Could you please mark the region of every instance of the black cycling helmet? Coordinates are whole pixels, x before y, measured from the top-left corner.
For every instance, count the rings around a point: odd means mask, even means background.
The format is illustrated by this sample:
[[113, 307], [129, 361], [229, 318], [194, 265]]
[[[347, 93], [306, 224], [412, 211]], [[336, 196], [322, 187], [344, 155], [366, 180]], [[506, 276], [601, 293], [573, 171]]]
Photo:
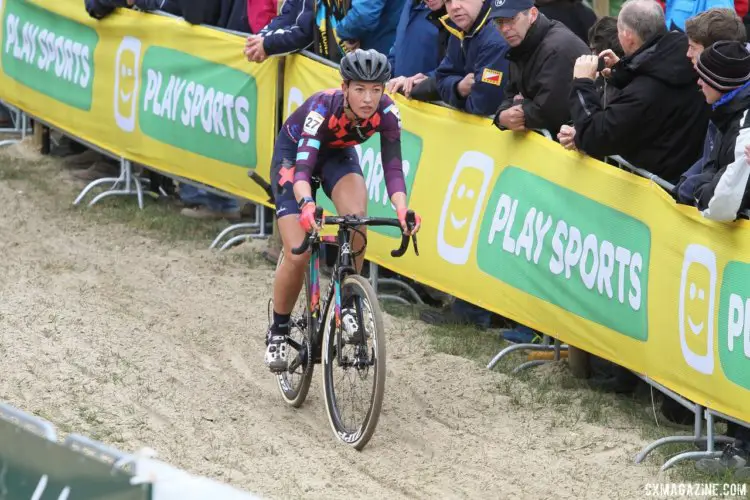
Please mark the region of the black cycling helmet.
[[356, 49], [355, 51], [347, 53], [341, 60], [340, 65], [340, 73], [344, 81], [376, 82], [385, 84], [391, 78], [391, 69], [387, 57], [383, 54], [373, 49], [368, 50]]

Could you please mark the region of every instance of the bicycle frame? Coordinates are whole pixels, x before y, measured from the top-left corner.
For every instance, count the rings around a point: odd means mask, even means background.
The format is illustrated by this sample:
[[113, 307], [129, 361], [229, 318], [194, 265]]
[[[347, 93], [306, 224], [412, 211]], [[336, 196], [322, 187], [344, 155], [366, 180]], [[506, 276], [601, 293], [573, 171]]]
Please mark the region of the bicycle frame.
[[[339, 251], [333, 269], [331, 282], [321, 303], [319, 274], [320, 250], [320, 242], [318, 233], [309, 233], [301, 245], [291, 250], [294, 255], [301, 255], [310, 248], [309, 272], [310, 280], [309, 300], [311, 324], [309, 326], [313, 364], [319, 364], [321, 360], [322, 341], [326, 321], [331, 320], [325, 316], [331, 300], [335, 300], [334, 317], [337, 340], [337, 356], [339, 364], [342, 364], [341, 353], [343, 345], [341, 334], [341, 283], [348, 274], [357, 274], [353, 261], [350, 231], [359, 225], [372, 225], [401, 227], [397, 219], [347, 216], [336, 216], [323, 218], [323, 207], [316, 207], [315, 219], [320, 223], [338, 224], [337, 240]], [[403, 234], [400, 248], [391, 252], [392, 257], [401, 257], [405, 252], [409, 243], [409, 236]], [[408, 211], [406, 217], [408, 227], [413, 228], [416, 221], [414, 212]], [[363, 331], [362, 307], [356, 307], [359, 331]], [[419, 255], [416, 239], [416, 235], [411, 235], [415, 253]]]
[[[330, 303], [334, 299], [334, 320], [337, 333], [337, 344], [342, 343], [339, 333], [341, 325], [341, 283], [348, 274], [357, 273], [353, 265], [349, 230], [340, 226], [337, 236], [337, 241], [339, 248], [339, 253], [334, 264], [331, 280], [322, 299], [320, 292], [320, 242], [317, 238], [311, 245], [311, 255], [309, 263], [310, 289], [310, 312], [312, 320], [311, 329], [311, 343], [313, 351], [313, 361], [316, 365], [320, 362], [324, 329], [327, 321], [326, 312]], [[361, 308], [357, 308], [359, 325], [362, 325]], [[341, 345], [338, 346], [339, 357], [341, 350]]]

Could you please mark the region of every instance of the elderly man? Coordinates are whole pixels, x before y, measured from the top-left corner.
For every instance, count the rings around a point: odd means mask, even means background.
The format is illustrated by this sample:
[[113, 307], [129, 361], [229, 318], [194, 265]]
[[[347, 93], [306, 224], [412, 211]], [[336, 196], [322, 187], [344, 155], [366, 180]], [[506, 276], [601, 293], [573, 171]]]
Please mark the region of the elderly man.
[[504, 56], [509, 46], [489, 22], [490, 9], [494, 0], [448, 0], [444, 3], [450, 19], [441, 19], [447, 31], [451, 33], [446, 54], [436, 71], [437, 86], [441, 99], [452, 106], [472, 114], [487, 115], [494, 113], [502, 99], [508, 65]]
[[594, 82], [597, 73], [599, 60], [597, 56], [583, 56], [575, 63], [573, 87], [569, 97], [574, 130], [563, 130], [559, 136], [561, 144], [571, 149], [578, 149], [594, 157], [620, 155], [633, 164], [674, 183], [683, 171], [699, 158], [708, 123], [709, 108], [696, 86], [697, 76], [690, 61], [687, 57], [688, 41], [684, 34], [676, 31], [667, 32], [662, 9], [655, 0], [627, 0], [618, 17], [618, 37], [626, 57], [620, 59], [610, 49], [600, 54], [606, 68], [603, 72], [610, 84], [621, 90], [604, 108]]

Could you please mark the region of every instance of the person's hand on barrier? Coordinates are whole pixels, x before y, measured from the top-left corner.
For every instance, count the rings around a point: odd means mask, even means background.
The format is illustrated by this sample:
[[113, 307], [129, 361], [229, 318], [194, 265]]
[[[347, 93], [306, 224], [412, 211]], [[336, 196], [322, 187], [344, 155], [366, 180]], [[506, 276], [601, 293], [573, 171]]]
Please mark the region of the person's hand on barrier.
[[521, 105], [516, 105], [501, 112], [498, 118], [499, 125], [513, 131], [520, 131], [525, 130], [525, 116]]
[[393, 94], [394, 93], [401, 91], [404, 87], [407, 77], [402, 76], [396, 77], [389, 80], [386, 85], [386, 92]]
[[567, 125], [562, 125], [562, 126], [558, 134], [558, 139], [560, 143], [565, 149], [573, 151], [577, 150], [574, 139], [576, 131], [574, 127]]
[[346, 52], [352, 52], [359, 48], [360, 48], [360, 43], [357, 39], [352, 41], [343, 41], [342, 44], [343, 47]]
[[259, 63], [264, 61], [268, 57], [263, 46], [263, 37], [258, 35], [250, 35], [247, 39], [245, 46], [244, 53], [248, 61]]
[[415, 211], [415, 224], [414, 228], [409, 232], [406, 221], [406, 215], [409, 208], [402, 206], [397, 208], [397, 216], [402, 228], [402, 231], [404, 234], [409, 236], [418, 232], [421, 226], [421, 218]]
[[299, 222], [303, 229], [308, 233], [312, 232], [313, 229], [317, 231], [321, 229], [317, 224], [315, 220], [315, 216], [316, 204], [312, 202], [308, 202], [301, 208], [301, 212], [298, 217]]
[[474, 73], [469, 73], [458, 83], [457, 88], [458, 93], [464, 98], [468, 97], [472, 90], [475, 80]]
[[600, 53], [598, 57], [604, 60], [605, 69], [602, 70], [601, 73], [605, 78], [609, 78], [611, 74], [611, 68], [619, 62], [619, 57], [610, 49], [606, 49]]
[[599, 61], [598, 56], [592, 55], [582, 55], [576, 60], [573, 71], [573, 79], [588, 79], [595, 80]]
[[406, 79], [403, 89], [406, 97], [410, 97], [411, 92], [415, 86], [419, 85], [419, 84], [428, 79], [428, 77], [421, 73], [412, 76]]

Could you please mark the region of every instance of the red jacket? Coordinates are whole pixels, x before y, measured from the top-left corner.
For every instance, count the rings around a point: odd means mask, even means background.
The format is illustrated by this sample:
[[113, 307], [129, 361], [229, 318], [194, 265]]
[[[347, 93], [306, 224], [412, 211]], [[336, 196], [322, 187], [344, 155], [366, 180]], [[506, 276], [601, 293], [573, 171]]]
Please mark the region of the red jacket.
[[736, 0], [734, 1], [735, 9], [740, 18], [743, 18], [748, 12], [749, 8], [749, 4], [748, 0]]
[[247, 0], [247, 9], [249, 25], [252, 33], [256, 34], [272, 20], [278, 14], [278, 0]]

